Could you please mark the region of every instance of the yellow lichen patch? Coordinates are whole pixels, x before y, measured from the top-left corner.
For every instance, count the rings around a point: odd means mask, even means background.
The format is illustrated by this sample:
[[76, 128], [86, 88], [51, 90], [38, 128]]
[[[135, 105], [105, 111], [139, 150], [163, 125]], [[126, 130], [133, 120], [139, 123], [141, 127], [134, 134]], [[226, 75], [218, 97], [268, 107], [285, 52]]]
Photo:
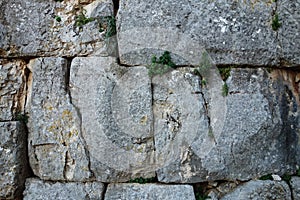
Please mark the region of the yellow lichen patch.
[[71, 111], [69, 110], [64, 110], [62, 114], [62, 119], [68, 121], [72, 121], [73, 117]]
[[147, 123], [148, 117], [147, 116], [143, 116], [140, 121], [141, 124], [144, 125]]

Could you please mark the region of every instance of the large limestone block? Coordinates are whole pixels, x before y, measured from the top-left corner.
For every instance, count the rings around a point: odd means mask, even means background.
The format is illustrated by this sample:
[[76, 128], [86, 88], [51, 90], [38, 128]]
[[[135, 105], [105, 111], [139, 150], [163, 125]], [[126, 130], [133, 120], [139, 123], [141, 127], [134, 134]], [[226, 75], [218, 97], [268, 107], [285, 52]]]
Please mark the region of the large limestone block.
[[163, 200], [167, 199], [180, 200], [195, 200], [194, 192], [193, 191], [193, 187], [189, 185], [169, 185], [147, 184], [109, 184], [105, 196], [104, 200], [126, 200], [130, 199], [149, 200]]
[[28, 177], [29, 173], [27, 155], [27, 146], [26, 148], [27, 141], [26, 134], [24, 126], [21, 122], [0, 122], [0, 199], [15, 199], [21, 196], [24, 186], [26, 177]]
[[25, 97], [25, 69], [26, 65], [24, 61], [19, 60], [9, 61], [4, 59], [0, 59], [0, 116], [0, 120], [12, 120], [17, 117], [17, 115], [21, 113], [24, 109]]
[[[111, 0], [105, 0], [79, 1], [75, 0], [65, 1], [43, 1], [29, 0], [25, 1], [21, 0], [6, 0], [0, 2], [0, 56], [8, 56], [12, 57], [21, 56], [69, 56], [95, 54], [107, 55], [111, 49], [110, 40], [105, 41], [105, 32], [99, 33], [100, 26], [104, 16], [113, 16], [113, 5]], [[106, 25], [101, 28], [107, 29]], [[89, 20], [93, 17], [93, 21]]]
[[295, 176], [291, 178], [290, 183], [292, 191], [293, 198], [294, 200], [299, 199], [300, 199], [300, 177], [297, 177]]
[[26, 109], [29, 111], [29, 121], [28, 125], [29, 131], [29, 152], [30, 164], [35, 175], [45, 180], [65, 180], [80, 181], [87, 180], [91, 175], [89, 164], [88, 152], [86, 151], [85, 142], [82, 137], [82, 133], [80, 125], [80, 117], [75, 107], [71, 104], [69, 95], [67, 91], [67, 81], [66, 77], [67, 69], [67, 60], [60, 58], [38, 58], [30, 61], [29, 65], [31, 83], [29, 85], [28, 105]]
[[70, 80], [70, 86], [72, 101], [80, 113], [83, 135], [86, 142], [90, 157], [91, 167], [97, 179], [104, 182], [115, 181], [127, 181], [131, 178], [140, 177], [154, 177], [154, 141], [152, 129], [152, 105], [151, 84], [146, 67], [140, 67], [128, 68], [117, 65], [115, 58], [109, 57], [92, 57], [80, 58], [76, 57], [72, 62]]
[[299, 117], [297, 98], [289, 86], [280, 75], [272, 75], [261, 69], [233, 69], [227, 83], [229, 90], [228, 96], [221, 98], [222, 86], [217, 74], [211, 78], [206, 86], [202, 87], [200, 78], [190, 73], [188, 68], [172, 70], [161, 77], [157, 76], [153, 78], [154, 129], [155, 136], [156, 162], [161, 164], [157, 170], [158, 180], [164, 182], [196, 182], [225, 179], [234, 180], [246, 180], [267, 174], [274, 173], [282, 174], [295, 171], [297, 159], [297, 142], [299, 138], [297, 129]]
[[99, 182], [88, 182], [84, 183], [80, 182], [62, 183], [58, 182], [50, 182], [44, 181], [37, 179], [31, 178], [26, 180], [26, 189], [24, 192], [24, 200], [98, 200], [102, 199], [103, 194], [104, 190], [104, 185]]
[[[125, 0], [120, 2], [120, 7], [118, 15], [118, 34], [119, 50], [121, 63], [132, 65], [138, 65], [151, 62], [152, 55], [167, 50], [173, 53], [174, 59], [180, 64], [185, 63], [190, 64], [194, 64], [190, 58], [198, 59], [201, 55], [201, 49], [206, 49], [216, 63], [217, 64], [275, 65], [279, 65], [279, 57], [281, 51], [277, 37], [280, 32], [274, 31], [271, 25], [277, 3], [271, 0], [257, 1], [228, 1], [220, 0], [212, 1], [208, 0], [200, 1], [179, 0], [175, 2], [171, 0], [162, 1], [156, 0], [143, 1], [141, 4], [133, 0]], [[286, 53], [286, 60], [299, 63], [299, 54], [296, 47], [299, 30], [299, 23], [295, 21], [298, 18], [297, 11], [298, 0], [296, 1], [286, 1], [282, 2], [286, 8], [292, 8], [293, 15], [287, 19], [286, 24], [293, 20], [293, 25], [283, 34], [286, 42], [282, 47]], [[288, 15], [288, 9], [283, 14]], [[293, 54], [288, 55], [288, 52], [293, 52]]]
[[291, 192], [289, 188], [288, 184], [283, 181], [278, 182], [269, 180], [265, 181], [258, 180], [256, 181], [251, 181], [244, 184], [238, 187], [232, 192], [224, 196], [221, 200], [231, 200], [235, 199], [252, 200], [278, 199], [287, 200], [291, 200]]
[[278, 15], [281, 26], [278, 30], [278, 37], [280, 48], [279, 52], [280, 54], [280, 63], [283, 65], [296, 66], [300, 65], [300, 27], [300, 0], [282, 0], [277, 2], [277, 8], [276, 12]]

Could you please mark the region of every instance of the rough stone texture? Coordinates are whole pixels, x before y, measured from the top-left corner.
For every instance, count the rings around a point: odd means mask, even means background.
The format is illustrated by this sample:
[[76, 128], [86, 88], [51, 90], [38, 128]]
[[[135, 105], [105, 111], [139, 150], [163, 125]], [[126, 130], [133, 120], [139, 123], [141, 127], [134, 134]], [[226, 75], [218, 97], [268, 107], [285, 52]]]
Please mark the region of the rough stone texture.
[[20, 113], [24, 110], [25, 96], [24, 91], [25, 93], [25, 81], [24, 70], [26, 66], [25, 62], [19, 60], [9, 61], [4, 59], [0, 59], [0, 116], [0, 120], [12, 120]]
[[26, 180], [26, 189], [24, 192], [24, 200], [81, 200], [98, 200], [102, 199], [103, 194], [104, 190], [104, 184], [97, 182], [85, 182], [87, 183], [75, 182], [70, 183], [48, 182], [32, 178]]
[[[262, 69], [233, 69], [227, 83], [229, 90], [229, 94], [217, 108], [219, 116], [224, 115], [224, 117], [216, 118], [216, 103], [223, 99], [213, 97], [209, 91], [212, 87], [215, 94], [223, 92], [221, 86], [217, 92], [217, 87], [208, 86], [201, 89], [199, 78], [190, 74], [187, 68], [172, 71], [160, 77], [154, 77], [153, 81], [154, 97], [154, 127], [157, 162], [163, 165], [157, 170], [158, 180], [164, 182], [196, 182], [225, 179], [234, 180], [246, 180], [267, 174], [274, 173], [281, 175], [287, 172], [295, 172], [297, 159], [296, 154], [297, 150], [299, 113], [297, 109], [297, 99], [280, 75], [275, 72], [273, 76]], [[223, 127], [213, 126], [216, 120], [221, 124], [223, 119]]]
[[[93, 54], [98, 54], [105, 55], [110, 53], [110, 40], [105, 41], [105, 33], [99, 33], [100, 18], [104, 16], [113, 16], [113, 5], [111, 0], [77, 1], [78, 0], [62, 1], [43, 1], [29, 0], [25, 1], [21, 0], [1, 0], [0, 5], [0, 56], [4, 57], [7, 56], [11, 57], [24, 56], [69, 56]], [[96, 20], [80, 26], [75, 26], [76, 17], [83, 12], [87, 18], [94, 17]], [[54, 17], [60, 17], [62, 21], [58, 22]]]
[[105, 58], [95, 57], [89, 57], [87, 58], [76, 58], [72, 61], [70, 81], [71, 94], [73, 103], [77, 108], [81, 116], [82, 124], [83, 136], [87, 144], [91, 162], [91, 168], [94, 172], [97, 180], [105, 182], [112, 181], [127, 181], [131, 178], [140, 177], [154, 177], [154, 150], [152, 127], [152, 107], [151, 84], [146, 67], [125, 68], [117, 65], [115, 58], [109, 57]]
[[300, 177], [293, 176], [295, 177], [292, 177], [290, 182], [293, 198], [294, 200], [299, 199], [300, 199]]
[[21, 195], [24, 188], [25, 179], [29, 175], [27, 155], [26, 140], [27, 140], [25, 131], [24, 126], [21, 122], [0, 122], [0, 199], [15, 199]]
[[300, 8], [299, 10], [300, 4], [300, 0], [283, 0], [277, 1], [278, 6], [277, 7], [276, 13], [278, 13], [279, 18], [281, 25], [280, 29], [278, 31], [278, 38], [280, 47], [279, 51], [280, 59], [280, 63], [283, 65], [300, 65], [300, 54], [299, 56], [300, 48]]
[[28, 101], [29, 104], [27, 109], [29, 113], [29, 150], [30, 164], [35, 175], [45, 180], [63, 180], [82, 181], [90, 178], [91, 174], [89, 167], [89, 161], [88, 154], [85, 147], [85, 142], [81, 136], [80, 119], [75, 108], [70, 102], [70, 98], [67, 89], [66, 75], [67, 71], [67, 60], [60, 58], [39, 58], [31, 60], [28, 66], [31, 72], [30, 77]]
[[291, 192], [289, 188], [288, 184], [283, 181], [279, 182], [267, 180], [267, 181], [256, 180], [258, 181], [251, 181], [244, 184], [238, 187], [232, 192], [224, 196], [221, 200], [231, 200], [235, 199], [252, 200], [276, 199], [281, 200], [291, 200]]
[[167, 199], [182, 200], [182, 199], [189, 200], [195, 200], [192, 186], [188, 185], [169, 185], [147, 184], [109, 184], [105, 196], [104, 200], [126, 200], [130, 199], [151, 200], [163, 200]]
[[[277, 3], [271, 0], [257, 1], [228, 1], [220, 0], [212, 1], [208, 0], [200, 1], [179, 0], [175, 2], [171, 0], [161, 1], [155, 0], [139, 3], [133, 0], [125, 0], [120, 2], [121, 3], [118, 15], [118, 36], [120, 59], [122, 63], [132, 65], [141, 65], [151, 62], [151, 58], [153, 54], [158, 54], [167, 50], [173, 53], [174, 60], [178, 63], [194, 64], [190, 58], [198, 59], [201, 55], [201, 50], [205, 49], [212, 57], [216, 64], [261, 65], [277, 65], [281, 64], [282, 59], [286, 60], [285, 66], [292, 66], [299, 65], [299, 25], [299, 0], [292, 1], [288, 0]], [[277, 8], [283, 25], [279, 32], [272, 30], [271, 24]]]

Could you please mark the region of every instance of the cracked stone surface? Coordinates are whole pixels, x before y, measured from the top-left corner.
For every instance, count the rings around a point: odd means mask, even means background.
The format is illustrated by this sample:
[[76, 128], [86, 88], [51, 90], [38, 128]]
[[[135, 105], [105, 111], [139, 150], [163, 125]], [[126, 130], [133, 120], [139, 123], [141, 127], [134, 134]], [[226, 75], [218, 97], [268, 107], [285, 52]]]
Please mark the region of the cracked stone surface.
[[221, 200], [243, 199], [247, 200], [272, 199], [277, 199], [292, 200], [291, 197], [291, 192], [289, 188], [288, 184], [283, 181], [278, 182], [276, 181], [272, 181], [268, 180], [264, 181], [260, 180], [255, 180], [257, 181], [250, 181], [240, 186], [235, 189], [230, 193], [221, 198]]
[[26, 154], [27, 154], [26, 141], [27, 140], [24, 125], [20, 122], [0, 122], [0, 184], [0, 199], [15, 199], [21, 196], [22, 192], [24, 188], [25, 179], [29, 176], [28, 162]]
[[169, 199], [180, 200], [184, 199], [189, 200], [195, 200], [193, 189], [193, 187], [189, 185], [168, 185], [148, 184], [109, 184], [105, 196], [104, 200], [125, 200], [129, 199], [156, 200], [162, 200]]
[[58, 180], [81, 181], [88, 180], [92, 175], [89, 169], [89, 162], [88, 155], [80, 126], [80, 118], [74, 106], [71, 104], [69, 95], [67, 91], [66, 72], [67, 74], [67, 60], [60, 58], [39, 58], [31, 60], [28, 66], [31, 72], [30, 76], [29, 85], [28, 104], [27, 109], [29, 116], [28, 128], [29, 132], [28, 140], [29, 144], [29, 154], [30, 164], [34, 174], [44, 180]]
[[86, 142], [90, 156], [91, 167], [97, 179], [104, 182], [115, 181], [123, 182], [138, 177], [151, 177], [155, 176], [154, 171], [154, 148], [152, 126], [152, 106], [151, 85], [146, 67], [140, 67], [128, 68], [117, 65], [115, 58], [109, 57], [95, 57], [79, 58], [72, 60], [70, 80], [70, 89], [73, 103], [81, 114], [83, 135]]
[[[224, 105], [218, 107], [219, 115], [224, 115], [222, 128], [213, 126], [213, 121], [217, 119], [211, 115], [218, 116], [211, 103], [219, 98], [209, 98], [209, 86], [201, 87], [199, 78], [191, 74], [186, 67], [182, 69], [174, 70], [160, 77], [153, 77], [154, 98], [154, 127], [157, 162], [164, 164], [157, 170], [158, 180], [164, 182], [197, 182], [226, 179], [233, 180], [247, 180], [271, 173], [277, 173], [282, 175], [287, 172], [294, 173], [297, 162], [297, 146], [299, 113], [297, 109], [297, 102], [296, 97], [280, 75], [269, 74], [262, 69], [233, 69], [227, 83], [229, 90], [229, 95], [223, 99]], [[219, 87], [220, 94], [223, 87]], [[219, 93], [216, 89], [214, 93]]]
[[[73, 0], [58, 2], [60, 1], [12, 0], [2, 0], [0, 4], [0, 56], [7, 56], [11, 57], [24, 56], [64, 56], [87, 55], [93, 54], [98, 55], [105, 55], [112, 54], [113, 42], [116, 38], [105, 39], [105, 32], [99, 33], [100, 25], [104, 16], [113, 16], [113, 4], [111, 0], [102, 0], [80, 1]], [[96, 19], [84, 25], [83, 19], [95, 18]], [[81, 17], [81, 21], [76, 26], [76, 19], [83, 14], [86, 17]]]
[[103, 183], [97, 182], [85, 182], [87, 183], [79, 182], [64, 183], [56, 182], [50, 182], [44, 181], [37, 179], [31, 178], [26, 180], [26, 189], [24, 192], [24, 200], [36, 200], [40, 199], [47, 200], [69, 200], [73, 199], [74, 200], [78, 199], [83, 200], [91, 200], [102, 199], [103, 194], [104, 190], [104, 186]]
[[[142, 65], [146, 63], [150, 63], [152, 55], [157, 54], [167, 50], [173, 53], [174, 60], [180, 64], [184, 63], [193, 64], [188, 58], [193, 57], [196, 59], [200, 56], [198, 52], [204, 49], [210, 54], [216, 64], [256, 65], [282, 65], [284, 60], [284, 66], [299, 66], [299, 30], [299, 0], [292, 1], [290, 0], [280, 1], [277, 3], [271, 0], [257, 1], [227, 1], [221, 0], [209, 1], [211, 0], [198, 1], [180, 0], [175, 2], [171, 0], [162, 1], [152, 0], [146, 2], [138, 3], [134, 0], [125, 0], [120, 2], [120, 7], [118, 15], [118, 37], [120, 57], [121, 63], [132, 65]], [[275, 12], [279, 12], [280, 20], [282, 26], [278, 32], [273, 30], [271, 25]]]
[[4, 121], [5, 120], [13, 120], [20, 113], [24, 110], [25, 96], [25, 81], [24, 70], [26, 66], [25, 62], [21, 60], [17, 60], [9, 61], [5, 59], [0, 59], [0, 92], [1, 90], [0, 97], [0, 120]]

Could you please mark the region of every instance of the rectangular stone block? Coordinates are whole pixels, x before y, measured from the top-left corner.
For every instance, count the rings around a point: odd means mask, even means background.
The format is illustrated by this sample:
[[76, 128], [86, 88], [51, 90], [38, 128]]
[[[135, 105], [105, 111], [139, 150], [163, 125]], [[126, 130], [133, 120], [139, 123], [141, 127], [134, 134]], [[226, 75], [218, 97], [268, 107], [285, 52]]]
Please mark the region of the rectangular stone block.
[[280, 24], [278, 31], [278, 37], [280, 49], [280, 61], [281, 65], [286, 66], [284, 65], [291, 66], [295, 66], [299, 67], [300, 63], [300, 25], [300, 0], [284, 0], [280, 1], [277, 1], [277, 7], [276, 14], [278, 15], [278, 19]]
[[[155, 147], [156, 151], [157, 175], [160, 182], [192, 183], [225, 179], [230, 180], [247, 180], [274, 173], [281, 175], [295, 172], [299, 148], [297, 142], [299, 138], [298, 132], [299, 112], [297, 97], [298, 93], [293, 90], [293, 84], [287, 83], [281, 75], [271, 74], [262, 69], [231, 69], [231, 75], [225, 83], [221, 79], [217, 71], [213, 70], [205, 85], [200, 78], [192, 73], [192, 69], [186, 68], [178, 68], [160, 76], [155, 76], [152, 80], [153, 92], [154, 125]], [[224, 85], [228, 91], [224, 95]]]
[[81, 58], [77, 57], [72, 62], [70, 80], [70, 88], [72, 101], [81, 115], [83, 135], [87, 145], [90, 157], [91, 168], [98, 180], [104, 182], [116, 181], [123, 182], [138, 177], [155, 177], [154, 142], [152, 127], [153, 118], [152, 113], [152, 105], [151, 84], [146, 67], [136, 67], [128, 68], [117, 65], [115, 58], [109, 57], [91, 57]]
[[15, 60], [11, 61], [3, 59], [0, 59], [0, 116], [0, 120], [12, 120], [16, 118], [24, 109], [25, 99], [26, 95], [25, 86], [26, 81], [25, 73], [26, 63], [21, 60]]
[[105, 196], [104, 200], [126, 200], [131, 199], [164, 200], [169, 199], [176, 200], [195, 200], [194, 192], [192, 186], [188, 185], [169, 185], [147, 184], [109, 184]]
[[26, 189], [24, 192], [24, 200], [41, 200], [39, 199], [48, 200], [78, 200], [98, 200], [102, 199], [103, 194], [104, 190], [104, 186], [103, 183], [97, 182], [84, 182], [86, 183], [78, 182], [65, 183], [57, 182], [50, 182], [44, 181], [37, 179], [31, 178], [26, 180]]
[[35, 175], [44, 180], [57, 180], [84, 181], [89, 179], [92, 175], [89, 166], [89, 161], [88, 152], [86, 152], [85, 142], [82, 137], [81, 122], [80, 116], [76, 109], [72, 104], [67, 89], [67, 60], [62, 58], [54, 58], [49, 57], [45, 58], [32, 59], [28, 65], [30, 71], [29, 92], [27, 100], [28, 103], [26, 108], [29, 116], [28, 125], [29, 135], [28, 139], [29, 143], [29, 154], [30, 164]]
[[110, 37], [115, 36], [111, 30], [115, 30], [113, 14], [113, 4], [111, 0], [75, 1], [42, 1], [30, 0], [26, 1], [20, 0], [9, 0], [0, 2], [0, 57], [35, 56], [64, 56], [87, 55], [93, 54], [98, 55], [107, 55], [113, 53], [111, 50], [115, 51], [116, 43], [110, 41], [115, 39]]
[[25, 131], [24, 125], [20, 122], [0, 122], [0, 199], [16, 199], [21, 196], [24, 188], [25, 180], [29, 175], [29, 166], [27, 158], [27, 135]]
[[[201, 53], [204, 48], [207, 51], [216, 64], [237, 65], [279, 65], [279, 54], [280, 50], [278, 47], [277, 32], [273, 30], [271, 25], [273, 17], [272, 13], [278, 3], [267, 0], [261, 1], [228, 1], [220, 0], [212, 1], [208, 0], [200, 1], [193, 1], [183, 0], [177, 1], [167, 0], [162, 2], [157, 0], [152, 0], [141, 3], [137, 3], [133, 0], [121, 1], [118, 17], [118, 34], [119, 50], [121, 63], [129, 65], [142, 65], [146, 63], [150, 63], [152, 55], [157, 55], [165, 51], [171, 52], [177, 64], [195, 64], [194, 59], [201, 59]], [[286, 36], [286, 41], [290, 40], [298, 36], [299, 29], [293, 28]], [[296, 54], [292, 54], [288, 60], [298, 59]], [[282, 48], [293, 49], [292, 45], [288, 45]], [[293, 4], [300, 4], [296, 0]], [[294, 20], [297, 16], [295, 11]]]

